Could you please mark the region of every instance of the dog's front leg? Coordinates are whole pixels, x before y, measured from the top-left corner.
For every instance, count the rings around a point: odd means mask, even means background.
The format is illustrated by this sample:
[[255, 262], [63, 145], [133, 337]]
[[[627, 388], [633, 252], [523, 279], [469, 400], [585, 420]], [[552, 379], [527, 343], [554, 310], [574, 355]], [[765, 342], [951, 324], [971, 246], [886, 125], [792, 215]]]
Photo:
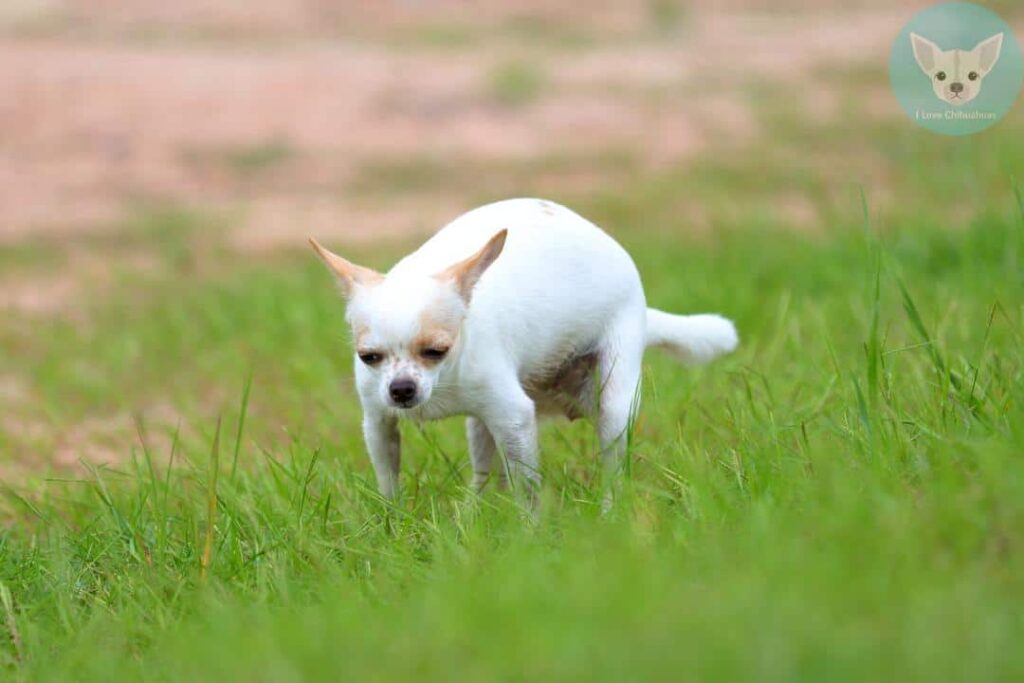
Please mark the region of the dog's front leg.
[[532, 505], [534, 503], [541, 479], [539, 468], [539, 462], [536, 409], [532, 400], [520, 388], [519, 391], [502, 397], [494, 402], [482, 417], [485, 424], [503, 454], [509, 477], [515, 490], [524, 493]]
[[379, 491], [385, 498], [394, 499], [398, 492], [400, 458], [400, 434], [397, 422], [397, 418], [376, 412], [366, 412], [363, 424], [365, 443], [375, 471]]

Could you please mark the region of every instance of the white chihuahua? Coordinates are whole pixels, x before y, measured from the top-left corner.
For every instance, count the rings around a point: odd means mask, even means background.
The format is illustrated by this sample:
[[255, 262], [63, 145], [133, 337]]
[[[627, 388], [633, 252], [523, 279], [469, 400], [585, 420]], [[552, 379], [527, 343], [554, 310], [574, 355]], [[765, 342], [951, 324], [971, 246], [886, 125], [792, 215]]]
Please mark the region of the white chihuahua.
[[625, 450], [625, 436], [637, 403], [643, 353], [648, 346], [663, 346], [687, 363], [701, 363], [734, 349], [739, 342], [733, 323], [715, 314], [678, 316], [647, 308], [640, 277], [629, 254], [605, 232], [569, 209], [544, 200], [512, 199], [480, 207], [454, 220], [385, 275], [354, 264], [310, 240], [317, 253], [336, 276], [345, 297], [356, 350], [355, 376], [364, 414], [364, 437], [383, 496], [397, 495], [400, 457], [399, 416], [429, 420], [465, 414], [475, 490], [482, 489], [492, 474], [499, 449], [505, 460], [494, 473], [500, 486], [511, 480], [534, 492], [539, 481], [537, 433], [538, 414], [595, 418], [605, 465], [615, 469]]
[[976, 98], [980, 92], [984, 78], [991, 72], [999, 58], [1004, 36], [1002, 32], [979, 42], [971, 51], [955, 49], [943, 51], [933, 42], [915, 33], [911, 33], [910, 37], [915, 58], [922, 71], [929, 77], [935, 94], [942, 101], [954, 106], [961, 106]]

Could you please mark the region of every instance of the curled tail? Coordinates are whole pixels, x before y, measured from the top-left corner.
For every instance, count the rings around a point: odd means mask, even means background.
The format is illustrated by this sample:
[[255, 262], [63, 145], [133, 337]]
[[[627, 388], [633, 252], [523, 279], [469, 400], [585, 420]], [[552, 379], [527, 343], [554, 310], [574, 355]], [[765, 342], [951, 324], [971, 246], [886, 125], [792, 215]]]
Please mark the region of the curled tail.
[[661, 347], [683, 362], [689, 364], [698, 364], [707, 362], [719, 356], [732, 351], [738, 346], [739, 340], [735, 325], [729, 320], [716, 314], [680, 315], [671, 314], [655, 309], [647, 308], [647, 346]]

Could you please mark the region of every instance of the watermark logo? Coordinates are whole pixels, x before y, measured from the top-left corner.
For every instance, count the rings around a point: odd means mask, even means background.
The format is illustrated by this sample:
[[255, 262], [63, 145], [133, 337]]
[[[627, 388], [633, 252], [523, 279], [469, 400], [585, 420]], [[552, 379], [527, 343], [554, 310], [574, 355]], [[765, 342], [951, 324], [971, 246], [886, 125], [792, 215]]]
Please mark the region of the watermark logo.
[[893, 89], [904, 110], [917, 123], [935, 132], [950, 135], [966, 135], [982, 131], [998, 122], [1010, 111], [1019, 96], [1024, 78], [1024, 55], [1010, 27], [990, 10], [971, 3], [953, 2], [927, 8], [913, 17], [895, 40], [890, 60], [890, 76]]

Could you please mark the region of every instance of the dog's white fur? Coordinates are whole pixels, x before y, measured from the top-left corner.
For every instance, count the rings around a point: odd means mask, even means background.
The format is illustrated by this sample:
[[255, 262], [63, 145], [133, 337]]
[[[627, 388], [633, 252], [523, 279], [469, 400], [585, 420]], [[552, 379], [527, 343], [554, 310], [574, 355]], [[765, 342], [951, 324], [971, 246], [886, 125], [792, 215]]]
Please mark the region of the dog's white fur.
[[911, 33], [910, 37], [915, 58], [922, 71], [929, 77], [935, 94], [942, 101], [955, 106], [961, 106], [976, 98], [980, 92], [984, 78], [991, 72], [999, 58], [1004, 36], [1002, 32], [979, 42], [971, 51], [954, 49], [944, 51], [935, 43], [915, 33]]
[[[476, 208], [453, 221], [384, 276], [351, 263], [310, 241], [336, 276], [348, 301], [347, 316], [356, 342], [355, 376], [364, 414], [364, 436], [382, 495], [397, 495], [400, 457], [398, 417], [430, 420], [465, 414], [475, 488], [482, 488], [494, 470], [500, 485], [506, 481], [506, 468], [494, 466], [499, 449], [514, 480], [533, 489], [538, 482], [537, 414], [558, 414], [595, 419], [605, 463], [615, 468], [625, 450], [625, 436], [637, 404], [643, 354], [647, 346], [662, 346], [687, 363], [701, 363], [734, 349], [739, 342], [733, 323], [717, 315], [674, 315], [647, 308], [640, 277], [630, 255], [603, 230], [565, 207], [539, 199], [512, 199]], [[401, 402], [392, 397], [396, 383], [415, 386], [415, 397]]]

